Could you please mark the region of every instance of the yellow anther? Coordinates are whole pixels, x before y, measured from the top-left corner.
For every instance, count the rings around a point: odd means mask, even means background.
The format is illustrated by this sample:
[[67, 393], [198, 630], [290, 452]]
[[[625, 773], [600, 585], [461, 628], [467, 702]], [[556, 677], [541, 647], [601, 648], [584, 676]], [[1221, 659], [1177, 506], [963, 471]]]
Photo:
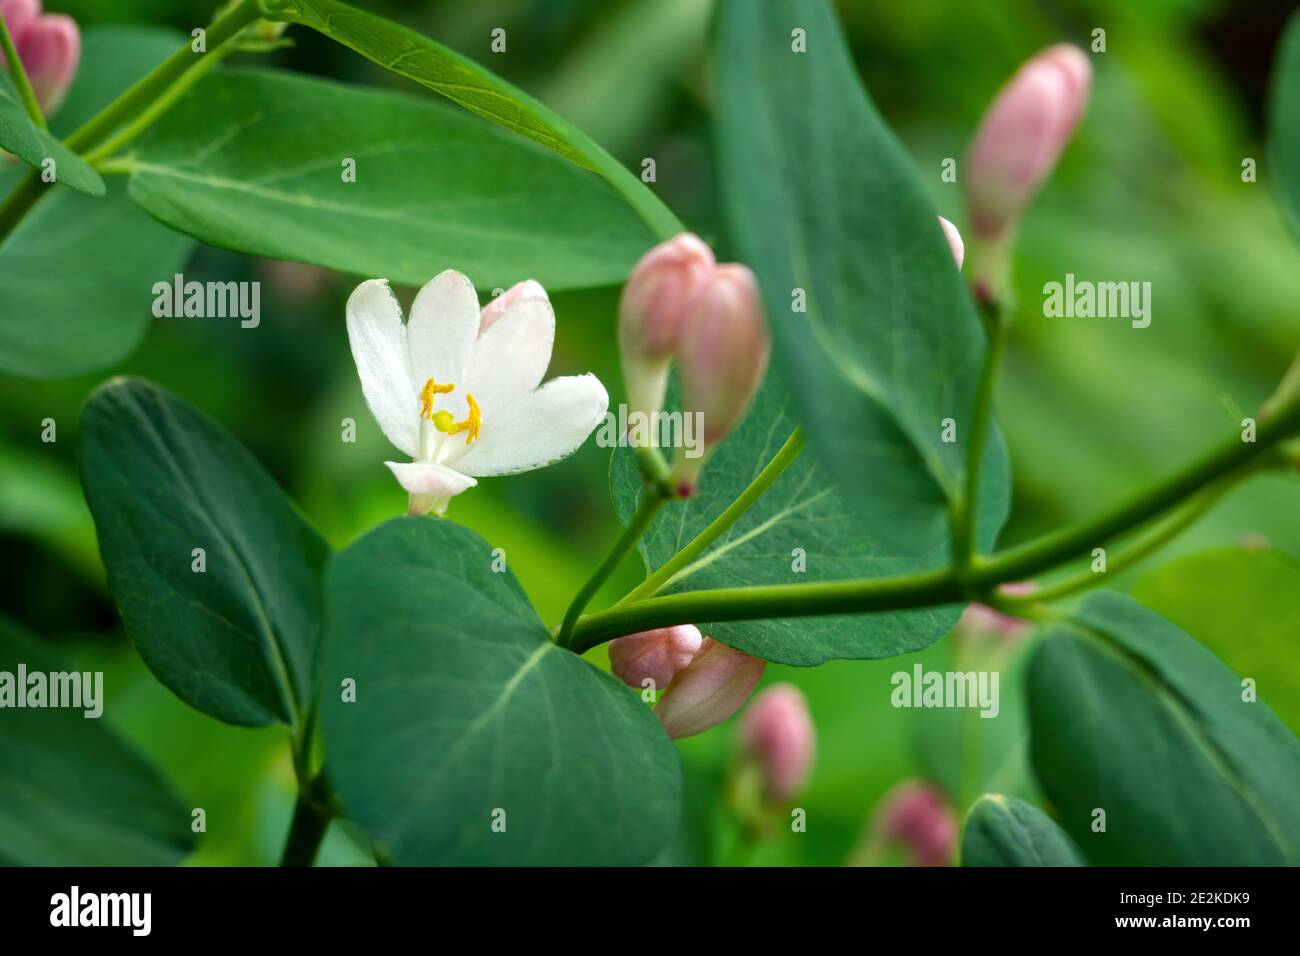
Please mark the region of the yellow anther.
[[434, 378], [430, 377], [423, 386], [420, 393], [421, 409], [421, 417], [432, 420], [434, 415], [433, 406], [435, 395], [449, 393], [455, 389], [455, 384], [448, 384], [440, 385], [436, 383]]
[[429, 417], [437, 430], [448, 435], [466, 433], [466, 444], [478, 439], [481, 428], [482, 418], [481, 409], [477, 402], [471, 394], [467, 394], [466, 398], [469, 409], [467, 420], [455, 422], [451, 413], [442, 409]]
[[469, 410], [468, 420], [463, 425], [467, 426], [468, 432], [466, 439], [467, 444], [477, 439], [480, 433], [482, 421], [481, 409], [477, 402], [472, 394], [467, 393], [466, 397]]

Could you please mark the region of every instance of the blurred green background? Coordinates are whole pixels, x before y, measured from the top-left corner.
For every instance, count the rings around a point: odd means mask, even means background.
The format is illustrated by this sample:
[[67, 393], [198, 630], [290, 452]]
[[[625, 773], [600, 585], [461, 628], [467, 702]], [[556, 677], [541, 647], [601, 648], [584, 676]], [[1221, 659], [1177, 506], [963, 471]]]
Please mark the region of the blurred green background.
[[[845, 0], [838, 5], [865, 85], [932, 185], [939, 212], [963, 226], [960, 186], [939, 181], [940, 161], [961, 155], [982, 110], [1013, 69], [1040, 47], [1064, 39], [1087, 45], [1093, 28], [1106, 30], [1108, 52], [1092, 56], [1097, 76], [1089, 113], [1060, 167], [1025, 220], [1016, 263], [1019, 308], [997, 412], [1012, 450], [1015, 504], [1003, 543], [1011, 543], [1097, 511], [1208, 447], [1203, 421], [1216, 414], [1229, 430], [1268, 395], [1300, 343], [1300, 269], [1270, 198], [1262, 118], [1267, 75], [1281, 27], [1296, 4], [1266, 0], [1006, 0], [985, 4], [932, 0], [890, 4]], [[342, 305], [358, 278], [199, 247], [186, 278], [262, 281], [262, 324], [257, 328], [181, 319], [155, 321], [137, 352], [111, 372], [60, 382], [0, 381], [0, 610], [107, 675], [108, 717], [167, 771], [189, 804], [207, 809], [208, 831], [193, 862], [268, 864], [277, 860], [291, 807], [293, 775], [282, 732], [230, 728], [186, 708], [148, 675], [117, 625], [75, 471], [76, 421], [88, 391], [112, 373], [154, 378], [227, 426], [275, 476], [337, 548], [405, 508], [405, 496], [381, 463], [393, 454], [365, 408], [348, 349]], [[726, 253], [711, 171], [707, 0], [417, 0], [362, 3], [485, 63], [577, 124], [630, 166], [655, 156], [659, 192], [687, 224]], [[764, 682], [791, 681], [806, 691], [819, 736], [815, 770], [804, 798], [809, 832], [777, 834], [747, 860], [834, 865], [849, 859], [879, 797], [901, 778], [929, 776], [960, 805], [986, 786], [1031, 796], [1012, 660], [1002, 682], [1003, 721], [894, 709], [888, 704], [892, 672], [987, 650], [950, 638], [917, 656], [870, 663], [839, 662], [810, 671], [769, 665]], [[517, 477], [488, 480], [452, 504], [451, 515], [498, 545], [545, 620], [554, 622], [617, 531], [605, 484], [609, 452], [592, 444], [561, 465]], [[1137, 575], [1176, 555], [1259, 538], [1300, 559], [1300, 483], [1292, 476], [1253, 478]], [[733, 750], [734, 720], [679, 746], [688, 771], [685, 827], [664, 862], [733, 862], [718, 794]], [[614, 339], [615, 288], [554, 297], [559, 332], [550, 375], [595, 371], [621, 399]], [[1070, 272], [1082, 278], [1152, 281], [1153, 324], [1139, 331], [1122, 322], [1054, 320], [1041, 315], [1041, 286]], [[145, 22], [189, 30], [210, 20], [213, 4], [188, 0], [49, 0], [46, 9], [73, 14], [83, 24]], [[296, 46], [270, 56], [274, 65], [375, 86], [407, 84], [315, 34], [291, 29]], [[365, 862], [365, 854], [336, 826], [321, 862]], [[613, 601], [639, 578], [638, 561], [628, 561], [597, 601]], [[507, 29], [508, 54], [489, 54], [490, 30]], [[1244, 158], [1259, 161], [1259, 183], [1241, 182]], [[356, 419], [357, 443], [340, 441], [344, 418]], [[40, 441], [45, 418], [57, 420], [57, 443]]]

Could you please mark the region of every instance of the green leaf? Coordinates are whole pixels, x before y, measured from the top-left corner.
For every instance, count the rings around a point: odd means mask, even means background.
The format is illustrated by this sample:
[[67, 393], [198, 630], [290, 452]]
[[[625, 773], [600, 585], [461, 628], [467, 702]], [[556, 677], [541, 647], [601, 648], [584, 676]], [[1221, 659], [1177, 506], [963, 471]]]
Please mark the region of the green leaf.
[[[874, 542], [891, 553], [916, 555], [918, 532], [929, 549], [930, 533], [962, 493], [965, 448], [985, 344], [984, 335], [923, 185], [910, 160], [876, 112], [855, 72], [830, 4], [822, 0], [722, 0], [716, 32], [719, 178], [732, 243], [759, 278], [776, 349], [811, 448], [840, 487], [845, 507], [861, 516]], [[792, 52], [792, 31], [806, 30], [807, 52]], [[956, 422], [956, 442], [941, 440], [946, 419]]]
[[[81, 420], [79, 473], [95, 523], [110, 589], [131, 639], [156, 677], [190, 705], [229, 723], [254, 726], [280, 721], [297, 730], [313, 692], [314, 665], [320, 630], [322, 574], [329, 548], [250, 454], [226, 430], [170, 393], [147, 381], [118, 379], [92, 393]], [[200, 547], [205, 569], [196, 571]]]
[[[1052, 625], [1030, 664], [1031, 757], [1036, 773], [1063, 826], [1091, 862], [1100, 865], [1295, 865], [1300, 862], [1300, 742], [1262, 701], [1244, 702], [1241, 682], [1220, 661], [1176, 627], [1123, 595], [1102, 592], [1087, 599], [1072, 618]], [[1105, 812], [1105, 832], [1092, 832], [1097, 809]]]
[[388, 70], [408, 78], [444, 96], [497, 125], [532, 140], [581, 167], [598, 172], [607, 179], [661, 239], [682, 231], [681, 223], [647, 186], [581, 131], [526, 94], [469, 59], [432, 40], [394, 22], [334, 0], [262, 0], [263, 15], [269, 19], [300, 24], [316, 30], [359, 53]]
[[28, 117], [10, 78], [4, 70], [0, 68], [0, 147], [14, 154], [38, 170], [42, 170], [46, 159], [53, 159], [55, 180], [50, 184], [61, 183], [81, 192], [94, 196], [104, 196], [105, 183], [96, 171], [77, 155], [68, 149], [47, 129], [39, 127]]
[[[0, 246], [0, 373], [32, 378], [68, 377], [112, 365], [135, 348], [151, 319], [152, 283], [178, 271], [194, 247], [193, 241], [154, 222], [128, 200], [124, 183], [113, 181], [102, 199], [92, 199], [65, 189], [46, 196]], [[56, 117], [56, 131], [74, 128], [173, 51], [181, 39], [167, 31], [112, 28], [86, 30], [80, 67], [67, 99]], [[0, 193], [12, 188], [20, 176], [17, 169], [0, 178]]]
[[1015, 797], [998, 794], [986, 794], [973, 804], [965, 822], [961, 848], [961, 865], [967, 867], [1043, 867], [1083, 865], [1076, 849], [1063, 831], [1039, 809]]
[[1189, 556], [1146, 573], [1133, 588], [1133, 596], [1205, 645], [1234, 671], [1257, 682], [1258, 693], [1293, 730], [1300, 733], [1300, 656], [1297, 652], [1297, 628], [1300, 621], [1300, 563], [1279, 551], [1227, 547]]
[[[273, 72], [225, 72], [206, 77], [140, 140], [132, 166], [130, 197], [162, 222], [209, 243], [249, 254], [305, 261], [357, 274], [381, 276], [406, 284], [421, 284], [448, 266], [461, 270], [483, 288], [504, 287], [531, 275], [549, 288], [597, 286], [621, 281], [655, 237], [605, 181], [531, 144], [457, 111], [417, 98]], [[344, 181], [342, 162], [355, 161], [355, 181]]]
[[[908, 548], [894, 549], [852, 513], [816, 458], [805, 449], [743, 517], [663, 588], [660, 593], [766, 584], [793, 584], [893, 575], [931, 569], [945, 562], [949, 538], [945, 515], [935, 513], [926, 523], [913, 527]], [[711, 636], [755, 656], [782, 663], [811, 667], [836, 658], [858, 659], [888, 657], [925, 647], [946, 634], [960, 617], [960, 604], [909, 611], [736, 622], [696, 622]], [[776, 371], [772, 371], [745, 418], [708, 457], [696, 496], [664, 506], [638, 545], [650, 571], [661, 567], [723, 512], [772, 459], [795, 428], [794, 410]], [[1005, 459], [1000, 442], [993, 443], [986, 464], [991, 473], [978, 522], [979, 540], [989, 548], [1007, 511]], [[635, 510], [641, 489], [633, 450], [619, 447], [612, 456], [610, 482], [615, 507], [625, 524]], [[793, 570], [800, 550], [806, 563], [805, 571]], [[675, 407], [675, 386], [668, 407]]]
[[[373, 836], [381, 859], [403, 864], [612, 865], [646, 863], [668, 842], [678, 825], [681, 769], [674, 749], [653, 714], [636, 693], [554, 643], [511, 573], [492, 571], [492, 545], [449, 520], [400, 517], [375, 530], [334, 558], [328, 577], [326, 646], [319, 705], [331, 779], [348, 813]], [[348, 679], [355, 681], [355, 703], [343, 699]], [[494, 832], [493, 821], [504, 821], [505, 832]]]
[[1272, 73], [1270, 93], [1268, 99], [1268, 124], [1269, 146], [1272, 169], [1269, 174], [1275, 198], [1294, 237], [1300, 240], [1300, 13], [1292, 14], [1281, 40]]
[[[177, 865], [195, 847], [189, 812], [157, 769], [110, 726], [104, 716], [86, 717], [86, 707], [15, 708], [11, 700], [0, 718], [0, 767], [7, 769], [0, 781], [0, 863], [7, 865], [73, 866]], [[48, 647], [0, 616], [0, 670], [16, 681], [20, 663], [29, 674], [73, 673], [73, 669]], [[112, 700], [113, 688], [100, 677], [98, 705]]]

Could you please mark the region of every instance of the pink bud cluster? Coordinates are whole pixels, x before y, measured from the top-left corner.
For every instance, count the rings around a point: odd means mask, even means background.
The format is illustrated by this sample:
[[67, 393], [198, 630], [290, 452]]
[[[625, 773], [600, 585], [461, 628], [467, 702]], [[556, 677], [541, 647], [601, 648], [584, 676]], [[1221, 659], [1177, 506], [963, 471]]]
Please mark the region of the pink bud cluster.
[[[694, 234], [683, 233], [651, 249], [637, 264], [625, 285], [619, 307], [619, 343], [630, 409], [647, 414], [662, 409], [670, 364], [675, 360], [681, 381], [683, 411], [702, 414], [705, 454], [739, 421], [764, 379], [770, 354], [770, 343], [763, 319], [757, 282], [751, 270], [739, 264], [718, 264], [708, 246]], [[679, 456], [673, 473], [681, 496], [690, 496], [704, 455], [693, 458]]]
[[[62, 102], [77, 70], [81, 51], [80, 33], [75, 21], [64, 15], [42, 13], [40, 0], [0, 0], [0, 13], [41, 108], [47, 114], [54, 112]], [[6, 58], [0, 51], [0, 67], [10, 67]]]

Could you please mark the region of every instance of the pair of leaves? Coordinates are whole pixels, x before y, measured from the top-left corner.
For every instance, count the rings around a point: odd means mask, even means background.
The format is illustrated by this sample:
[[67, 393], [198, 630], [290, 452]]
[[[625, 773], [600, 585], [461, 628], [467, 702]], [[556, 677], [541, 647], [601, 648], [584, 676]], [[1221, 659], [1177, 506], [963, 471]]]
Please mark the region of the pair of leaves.
[[[635, 863], [652, 858], [676, 828], [681, 777], [674, 750], [656, 719], [632, 691], [553, 643], [511, 574], [492, 572], [492, 547], [478, 536], [446, 520], [394, 519], [337, 556], [330, 571], [319, 704], [331, 779], [350, 815], [370, 832], [385, 859], [400, 863]], [[81, 421], [81, 472], [113, 593], [129, 634], [156, 677], [192, 706], [234, 724], [299, 724], [316, 693], [327, 547], [245, 449], [211, 420], [153, 384], [128, 380], [111, 382], [93, 394]], [[194, 571], [193, 548], [205, 548], [206, 570]], [[347, 679], [356, 696], [341, 693]]]
[[[9, 865], [78, 866], [175, 865], [195, 847], [190, 814], [155, 767], [112, 729], [105, 715], [88, 719], [83, 709], [60, 707], [6, 709], [0, 722], [0, 813], [0, 862]], [[7, 620], [0, 618], [0, 670], [16, 677], [20, 663], [28, 674], [72, 673], [73, 668], [49, 648]], [[102, 683], [99, 693], [110, 701], [115, 688]]]
[[[1245, 701], [1242, 682], [1215, 657], [1172, 624], [1123, 595], [1102, 593], [1089, 597], [1072, 617], [1050, 627], [1031, 661], [1029, 679], [1031, 758], [1037, 775], [1064, 828], [1093, 863], [1101, 865], [1295, 865], [1300, 862], [1300, 742], [1262, 701]], [[1093, 832], [1102, 819], [1096, 811], [1104, 811], [1104, 831]]]
[[528, 142], [428, 100], [280, 73], [224, 71], [206, 76], [137, 143], [130, 181], [130, 197], [159, 221], [211, 244], [248, 254], [302, 261], [417, 286], [446, 268], [458, 268], [482, 288], [505, 287], [530, 275], [551, 289], [607, 285], [621, 280], [654, 237], [632, 209], [601, 179]]
[[1078, 852], [1069, 839], [1041, 810], [1015, 797], [998, 794], [986, 794], [973, 804], [964, 825], [961, 849], [961, 865], [968, 867], [1038, 867], [1083, 865]]
[[[662, 593], [767, 584], [790, 584], [887, 576], [930, 569], [945, 562], [948, 539], [946, 515], [934, 513], [927, 524], [913, 529], [913, 541], [906, 547], [893, 547], [883, 538], [867, 531], [814, 455], [805, 450], [729, 530], [663, 588]], [[711, 636], [755, 656], [780, 663], [809, 666], [840, 658], [857, 659], [887, 657], [923, 648], [948, 632], [960, 615], [961, 606], [941, 606], [908, 611], [737, 622], [696, 622]], [[708, 526], [769, 463], [795, 428], [794, 408], [776, 369], [770, 372], [746, 417], [711, 454], [695, 498], [668, 503], [652, 523], [638, 546], [650, 570], [658, 569]], [[987, 483], [977, 526], [981, 543], [989, 548], [1007, 511], [1005, 457], [999, 444], [991, 450], [985, 465], [997, 480]], [[625, 522], [635, 510], [642, 490], [633, 450], [619, 447], [612, 457], [610, 479], [615, 508]], [[906, 517], [894, 512], [898, 535], [904, 534]]]
[[[195, 246], [192, 240], [159, 225], [129, 202], [124, 183], [113, 181], [102, 198], [92, 198], [63, 188], [46, 195], [0, 246], [0, 373], [33, 378], [67, 377], [114, 363], [135, 347], [151, 319], [152, 283], [177, 271]], [[59, 136], [77, 127], [174, 50], [182, 40], [172, 32], [133, 28], [97, 28], [86, 30], [78, 74], [52, 127]], [[20, 169], [0, 176], [0, 194], [11, 190], [21, 177]]]

